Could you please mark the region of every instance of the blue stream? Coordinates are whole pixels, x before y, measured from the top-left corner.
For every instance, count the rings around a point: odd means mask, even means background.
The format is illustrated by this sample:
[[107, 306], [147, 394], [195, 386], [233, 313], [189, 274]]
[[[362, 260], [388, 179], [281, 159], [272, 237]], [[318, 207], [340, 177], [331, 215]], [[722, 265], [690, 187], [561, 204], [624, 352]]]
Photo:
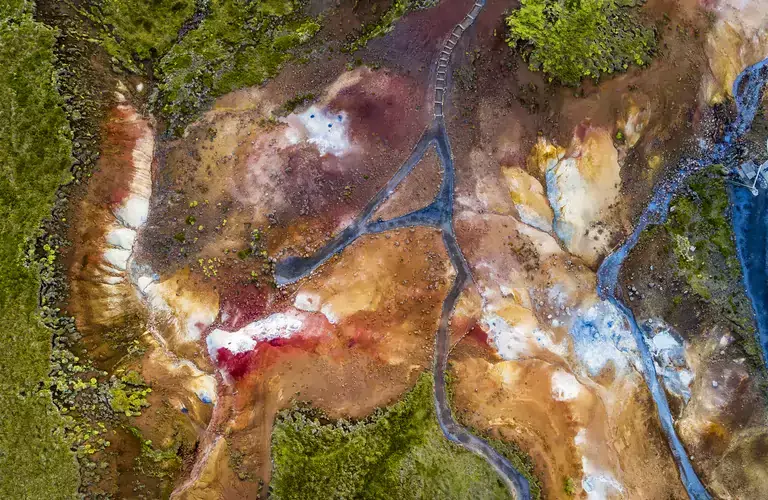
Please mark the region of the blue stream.
[[[623, 244], [603, 261], [598, 271], [598, 293], [622, 311], [631, 326], [632, 333], [642, 358], [645, 379], [656, 406], [660, 423], [671, 449], [683, 483], [691, 499], [709, 499], [710, 495], [696, 474], [681, 441], [677, 435], [667, 399], [656, 372], [653, 359], [643, 335], [631, 311], [618, 297], [619, 292], [618, 279], [621, 267], [628, 254], [637, 243], [642, 232], [649, 224], [663, 223], [668, 215], [669, 205], [674, 195], [689, 175], [706, 166], [723, 162], [731, 155], [733, 146], [752, 124], [761, 101], [763, 89], [768, 75], [768, 58], [745, 69], [737, 78], [733, 87], [738, 117], [727, 129], [720, 141], [707, 151], [703, 151], [700, 159], [682, 161], [680, 170], [672, 177], [661, 182], [656, 189], [650, 202], [641, 215], [633, 232]], [[748, 290], [759, 320], [766, 321], [766, 254], [765, 201], [744, 200], [740, 189], [733, 196], [739, 201], [745, 201], [742, 209], [735, 210], [734, 219], [740, 255], [742, 259]]]
[[733, 226], [737, 249], [742, 268], [747, 294], [751, 301], [755, 316], [758, 329], [758, 338], [762, 354], [763, 362], [768, 366], [768, 194], [762, 193], [755, 198], [748, 189], [740, 187], [734, 187], [730, 194], [733, 208], [732, 215]]

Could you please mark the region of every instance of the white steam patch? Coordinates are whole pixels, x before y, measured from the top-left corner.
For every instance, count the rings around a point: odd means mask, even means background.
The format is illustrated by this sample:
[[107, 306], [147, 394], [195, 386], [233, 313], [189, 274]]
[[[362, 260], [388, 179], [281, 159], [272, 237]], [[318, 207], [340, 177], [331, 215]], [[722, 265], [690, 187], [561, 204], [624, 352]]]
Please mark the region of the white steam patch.
[[341, 319], [337, 313], [333, 309], [332, 304], [328, 303], [321, 307], [320, 311], [326, 318], [331, 324], [337, 324]]
[[562, 370], [558, 370], [552, 374], [551, 381], [552, 395], [555, 400], [562, 401], [567, 401], [575, 399], [578, 397], [581, 391], [581, 385], [575, 377], [576, 376]]
[[152, 276], [142, 275], [137, 280], [137, 285], [139, 289], [142, 293], [146, 293], [148, 286], [154, 282], [155, 281]]
[[108, 245], [126, 250], [132, 250], [136, 235], [136, 231], [132, 229], [123, 227], [119, 227], [114, 229], [107, 234], [106, 241]]
[[132, 251], [120, 248], [109, 248], [103, 252], [103, 259], [113, 268], [120, 271], [126, 271], [128, 261], [131, 255]]
[[224, 330], [216, 329], [208, 335], [206, 340], [210, 357], [215, 360], [218, 349], [225, 348], [234, 354], [251, 351], [256, 346], [257, 342], [247, 333], [241, 330], [239, 331], [228, 332]]
[[228, 331], [216, 329], [209, 334], [206, 340], [210, 358], [216, 360], [216, 354], [220, 348], [225, 348], [234, 354], [253, 350], [259, 341], [271, 340], [277, 338], [288, 338], [301, 329], [303, 325], [303, 320], [300, 316], [290, 313], [275, 313], [265, 318], [251, 323], [236, 331]]
[[586, 368], [590, 376], [596, 376], [606, 366], [609, 361], [613, 363], [618, 372], [622, 372], [628, 368], [631, 363], [638, 367], [636, 347], [635, 342], [625, 318], [615, 306], [607, 301], [600, 301], [585, 310], [577, 310], [569, 331], [573, 339], [575, 354]]
[[584, 455], [588, 453], [590, 447], [588, 442], [586, 430], [582, 428], [574, 438], [574, 443], [582, 454], [582, 467], [583, 475], [581, 483], [588, 500], [606, 500], [610, 498], [615, 498], [617, 494], [623, 496], [624, 488], [622, 484], [616, 480], [612, 473], [601, 468], [595, 463]]
[[552, 231], [552, 224], [550, 220], [529, 206], [522, 203], [514, 203], [520, 217], [520, 221], [525, 224], [533, 227], [539, 230], [546, 232]]
[[342, 156], [351, 150], [351, 145], [349, 140], [347, 126], [348, 120], [344, 112], [332, 113], [326, 108], [320, 108], [312, 106], [303, 113], [289, 115], [285, 120], [289, 126], [285, 133], [286, 139], [292, 144], [307, 142], [316, 146], [321, 155], [331, 154], [337, 156]]
[[[123, 202], [113, 212], [122, 225], [134, 229], [139, 229], [146, 223], [149, 212], [149, 202], [152, 191], [152, 185], [151, 168], [154, 149], [154, 136], [151, 128], [146, 127], [142, 136], [137, 139], [132, 154], [134, 173], [129, 189], [130, 193]], [[138, 116], [133, 117], [137, 120]]]
[[182, 360], [173, 364], [173, 368], [185, 367], [192, 371], [192, 376], [188, 378], [186, 383], [188, 388], [197, 396], [200, 401], [206, 404], [215, 404], [217, 397], [217, 384], [214, 377], [203, 372], [188, 360]]
[[294, 301], [294, 307], [299, 310], [310, 312], [317, 312], [321, 306], [322, 302], [321, 297], [315, 293], [301, 290], [297, 294]]
[[623, 485], [616, 480], [611, 474], [595, 467], [586, 457], [582, 457], [582, 470], [585, 472], [582, 480], [582, 487], [586, 493], [588, 500], [606, 500], [610, 498], [614, 498], [616, 494], [621, 494], [624, 490]]
[[527, 357], [532, 354], [531, 348], [535, 346], [557, 353], [561, 350], [553, 341], [549, 333], [538, 328], [532, 328], [508, 324], [502, 317], [494, 313], [485, 313], [482, 318], [481, 325], [489, 334], [500, 356], [506, 360], [513, 360]]
[[338, 314], [334, 311], [331, 303], [324, 303], [319, 294], [303, 290], [298, 292], [294, 301], [294, 307], [299, 310], [309, 312], [321, 312], [331, 324], [337, 324], [341, 319]]
[[147, 221], [149, 210], [149, 200], [134, 195], [130, 195], [121, 206], [115, 210], [115, 215], [122, 224], [129, 227], [137, 229], [143, 226]]
[[687, 361], [685, 354], [684, 341], [672, 328], [661, 320], [649, 320], [642, 325], [644, 336], [653, 357], [657, 372], [661, 375], [666, 389], [670, 392], [677, 395], [687, 402], [691, 398], [690, 385], [694, 378], [694, 374]]
[[588, 185], [580, 174], [576, 160], [572, 158], [565, 158], [554, 168], [546, 170], [547, 196], [554, 213], [555, 222], [554, 227], [556, 234], [566, 245], [570, 245], [577, 229], [570, 220], [590, 220], [592, 216], [592, 204]]

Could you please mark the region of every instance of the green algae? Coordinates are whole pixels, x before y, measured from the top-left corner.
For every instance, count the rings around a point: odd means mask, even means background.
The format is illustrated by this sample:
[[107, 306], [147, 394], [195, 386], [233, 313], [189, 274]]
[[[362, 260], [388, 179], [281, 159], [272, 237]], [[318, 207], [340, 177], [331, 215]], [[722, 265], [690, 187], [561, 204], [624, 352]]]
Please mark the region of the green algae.
[[3, 347], [0, 351], [0, 472], [0, 498], [72, 498], [78, 487], [77, 467], [63, 431], [63, 421], [52, 402], [49, 378], [52, 333], [42, 324], [38, 307], [41, 268], [50, 261], [49, 254], [39, 264], [32, 254], [29, 245], [38, 235], [42, 219], [50, 213], [56, 189], [66, 177], [71, 161], [71, 134], [63, 107], [65, 102], [58, 92], [53, 48], [56, 42], [55, 31], [32, 19], [33, 2], [11, 1], [0, 7], [0, 115], [0, 228], [0, 308], [3, 325]]
[[654, 30], [642, 24], [634, 2], [622, 2], [614, 0], [521, 0], [520, 8], [512, 12], [505, 20], [509, 31], [507, 42], [511, 47], [520, 47], [532, 70], [545, 72], [549, 78], [567, 85], [578, 86], [584, 77], [597, 79], [605, 75], [624, 71], [632, 64], [645, 67], [650, 61], [656, 49], [656, 36]]
[[340, 421], [332, 422], [316, 410], [305, 406], [283, 411], [276, 421], [272, 436], [273, 477], [270, 485], [272, 497], [279, 499], [344, 498], [509, 498], [509, 493], [504, 483], [484, 460], [446, 439], [439, 428], [433, 403], [432, 376], [424, 374], [413, 389], [398, 402], [386, 408], [377, 410], [371, 417], [358, 422]]

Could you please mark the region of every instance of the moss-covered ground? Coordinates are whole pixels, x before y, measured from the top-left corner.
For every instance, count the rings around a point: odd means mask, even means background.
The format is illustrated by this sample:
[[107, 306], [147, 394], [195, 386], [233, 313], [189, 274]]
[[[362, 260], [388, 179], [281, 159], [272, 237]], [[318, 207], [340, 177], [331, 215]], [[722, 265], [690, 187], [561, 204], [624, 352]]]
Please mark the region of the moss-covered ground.
[[489, 432], [478, 429], [468, 423], [467, 409], [456, 408], [455, 399], [456, 375], [451, 362], [449, 362], [449, 369], [446, 373], [446, 386], [449, 403], [455, 419], [470, 432], [486, 441], [509, 461], [528, 481], [532, 500], [540, 500], [542, 492], [542, 486], [541, 481], [535, 472], [535, 468], [531, 456], [522, 449], [516, 443], [495, 437]]
[[270, 485], [272, 497], [280, 499], [353, 498], [397, 498], [420, 499], [445, 498], [509, 498], [509, 493], [502, 481], [484, 460], [445, 439], [438, 425], [433, 402], [432, 377], [424, 373], [413, 389], [398, 402], [386, 408], [377, 410], [370, 418], [356, 422], [342, 421], [332, 422], [317, 411], [305, 406], [283, 411], [276, 422], [272, 436], [273, 477]]
[[294, 57], [292, 50], [311, 39], [321, 27], [316, 20], [303, 16], [300, 2], [289, 0], [271, 0], [267, 2], [250, 2], [242, 0], [211, 1], [210, 12], [197, 28], [191, 31], [157, 62], [158, 92], [156, 96], [156, 107], [169, 119], [171, 130], [177, 133], [190, 117], [194, 117], [215, 97], [243, 87], [257, 85], [276, 75], [283, 63]]
[[139, 63], [150, 60], [166, 53], [180, 35], [180, 31], [187, 21], [193, 18], [196, 8], [196, 0], [155, 1], [137, 0], [106, 0], [92, 7], [97, 19], [101, 20], [104, 28], [102, 37], [105, 47], [110, 55], [126, 66], [136, 70]]
[[114, 62], [134, 73], [145, 73], [157, 83], [152, 95], [155, 110], [167, 120], [171, 132], [177, 134], [217, 97], [236, 89], [260, 84], [276, 75], [285, 62], [297, 56], [296, 50], [311, 39], [320, 28], [320, 20], [306, 16], [304, 2], [297, 0], [212, 0], [208, 1], [180, 0], [169, 2], [148, 2], [141, 0], [106, 0], [89, 13], [89, 17], [100, 26], [102, 43]]
[[[182, 454], [178, 442], [168, 449], [157, 448], [135, 433], [127, 432], [133, 418], [146, 409], [150, 390], [136, 373], [123, 368], [141, 355], [142, 347], [136, 336], [135, 320], [117, 332], [105, 334], [112, 350], [119, 351], [121, 364], [102, 368], [88, 360], [72, 318], [61, 315], [58, 305], [66, 299], [67, 287], [60, 261], [66, 246], [68, 199], [77, 195], [88, 180], [98, 156], [100, 125], [116, 82], [103, 68], [99, 45], [92, 43], [88, 23], [74, 15], [69, 4], [44, 1], [4, 3], [0, 8], [0, 62], [5, 70], [0, 75], [0, 164], [3, 170], [0, 191], [3, 231], [0, 237], [0, 309], [5, 327], [0, 362], [0, 498], [54, 499], [81, 496], [96, 498], [117, 494], [120, 477], [133, 481], [140, 473], [152, 478], [149, 484], [135, 484], [142, 495], [152, 498], [169, 494]], [[129, 440], [137, 456], [125, 456], [119, 472], [115, 468]], [[123, 451], [110, 451], [110, 442], [122, 435]], [[187, 446], [184, 457], [194, 451]]]
[[693, 292], [703, 301], [707, 303], [720, 315], [728, 320], [738, 336], [741, 345], [755, 367], [761, 366], [759, 349], [755, 335], [755, 326], [749, 302], [743, 287], [743, 277], [736, 249], [730, 216], [729, 199], [722, 166], [715, 165], [688, 180], [689, 193], [679, 197], [673, 202], [671, 214], [664, 227], [671, 240], [670, 245], [675, 256], [679, 275], [683, 276]]
[[648, 64], [656, 48], [656, 36], [654, 30], [641, 22], [637, 6], [643, 2], [632, 0], [522, 0], [519, 8], [511, 12], [506, 21], [509, 31], [508, 42], [510, 46], [521, 48], [531, 68], [536, 71], [543, 71], [549, 78], [568, 85], [578, 85], [583, 78], [598, 79], [602, 76], [625, 71], [632, 63], [641, 66]]
[[393, 0], [389, 7], [376, 22], [363, 26], [360, 33], [346, 48], [347, 51], [352, 52], [364, 48], [368, 42], [378, 37], [383, 36], [392, 31], [396, 23], [402, 16], [411, 11], [419, 10], [433, 7], [438, 4], [438, 0]]
[[49, 379], [52, 332], [43, 325], [39, 312], [40, 270], [56, 258], [53, 248], [39, 263], [29, 248], [37, 236], [42, 219], [50, 213], [57, 187], [66, 178], [71, 162], [71, 134], [64, 108], [65, 102], [57, 90], [57, 76], [54, 65], [55, 31], [32, 19], [33, 3], [16, 0], [0, 5], [0, 103], [0, 288], [0, 311], [3, 327], [0, 357], [0, 498], [72, 498], [78, 487], [77, 467], [63, 431], [62, 419], [52, 402]]
[[[667, 314], [692, 321], [697, 325], [700, 321], [721, 322], [731, 331], [736, 334], [741, 348], [753, 367], [762, 371], [759, 350], [755, 336], [755, 326], [749, 301], [745, 293], [740, 264], [737, 256], [730, 216], [730, 208], [727, 187], [722, 167], [715, 165], [692, 176], [686, 183], [686, 188], [672, 202], [668, 219], [664, 224], [650, 227], [642, 234], [637, 251], [653, 246], [662, 252], [664, 265], [683, 285], [677, 291], [667, 288], [662, 296], [668, 309]], [[698, 311], [695, 315], [688, 308], [694, 305]]]

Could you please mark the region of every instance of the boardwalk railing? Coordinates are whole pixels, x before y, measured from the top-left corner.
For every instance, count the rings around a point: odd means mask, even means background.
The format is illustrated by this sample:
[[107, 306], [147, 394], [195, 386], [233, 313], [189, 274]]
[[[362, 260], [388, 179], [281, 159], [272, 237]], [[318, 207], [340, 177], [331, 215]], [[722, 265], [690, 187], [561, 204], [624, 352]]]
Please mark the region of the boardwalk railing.
[[485, 1], [481, 1], [475, 3], [473, 8], [458, 25], [454, 28], [443, 46], [438, 60], [435, 81], [434, 112], [434, 117], [442, 117], [445, 97], [447, 90], [447, 74], [450, 60], [453, 50], [463, 34], [465, 30], [469, 28], [483, 7]]

